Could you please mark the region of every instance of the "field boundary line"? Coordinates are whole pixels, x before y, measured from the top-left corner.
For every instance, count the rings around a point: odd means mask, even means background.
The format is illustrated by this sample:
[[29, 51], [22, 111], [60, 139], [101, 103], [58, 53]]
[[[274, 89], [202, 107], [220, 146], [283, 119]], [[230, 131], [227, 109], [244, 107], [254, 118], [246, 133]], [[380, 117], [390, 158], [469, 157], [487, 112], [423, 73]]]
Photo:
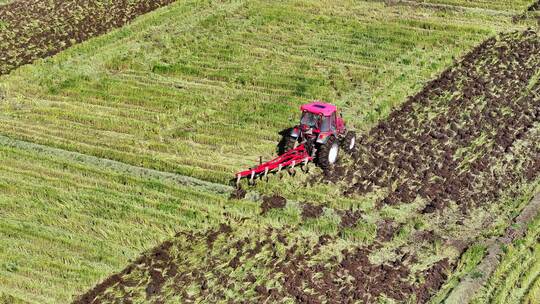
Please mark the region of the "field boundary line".
[[528, 224], [540, 213], [540, 192], [537, 192], [516, 218], [512, 222], [510, 226], [505, 231], [504, 235], [493, 237], [483, 242], [487, 247], [487, 253], [475, 269], [483, 274], [481, 277], [473, 278], [466, 276], [460, 280], [458, 284], [450, 293], [443, 303], [470, 303], [479, 291], [487, 282], [498, 266], [504, 253], [502, 247], [510, 244], [515, 240], [523, 237], [526, 233]]
[[475, 7], [455, 5], [450, 4], [438, 3], [419, 2], [408, 0], [370, 0], [373, 2], [382, 2], [388, 5], [399, 5], [406, 6], [421, 7], [431, 9], [443, 9], [456, 11], [461, 12], [470, 12], [481, 13], [493, 16], [513, 16], [515, 12], [494, 9], [490, 8]]
[[85, 154], [52, 147], [26, 141], [14, 139], [0, 134], [0, 146], [6, 146], [23, 150], [37, 152], [41, 155], [58, 157], [72, 161], [99, 167], [122, 174], [128, 174], [143, 178], [152, 178], [198, 189], [220, 194], [229, 194], [233, 191], [233, 187], [226, 185], [202, 180], [192, 177], [169, 172], [160, 171], [153, 169], [145, 168], [128, 164], [119, 161], [102, 158]]

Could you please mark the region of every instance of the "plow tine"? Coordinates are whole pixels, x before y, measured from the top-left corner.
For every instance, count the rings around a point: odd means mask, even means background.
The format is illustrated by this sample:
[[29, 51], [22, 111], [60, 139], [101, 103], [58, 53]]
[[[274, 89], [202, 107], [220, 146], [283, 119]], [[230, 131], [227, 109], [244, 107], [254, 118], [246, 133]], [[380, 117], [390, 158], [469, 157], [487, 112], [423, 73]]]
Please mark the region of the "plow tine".
[[307, 156], [304, 160], [303, 164], [301, 168], [303, 172], [307, 173], [309, 172], [309, 168], [308, 164], [309, 160]]
[[255, 171], [253, 170], [251, 173], [251, 175], [249, 180], [249, 184], [251, 185], [255, 185], [255, 181], [254, 179], [255, 175]]
[[296, 161], [293, 161], [291, 166], [288, 171], [291, 176], [295, 176], [296, 172], [294, 168], [296, 164]]
[[268, 182], [268, 176], [269, 168], [267, 167], [265, 168], [264, 177], [265, 181]]
[[287, 169], [288, 173], [293, 176], [296, 174], [295, 166], [300, 166], [303, 172], [309, 162], [313, 159], [304, 145], [296, 143], [296, 147], [293, 149], [267, 162], [261, 163], [262, 158], [259, 159], [259, 165], [253, 168], [240, 172], [235, 175], [237, 187], [239, 187], [242, 178], [248, 178], [248, 185], [255, 185], [256, 178], [265, 179], [267, 182], [269, 179], [269, 173], [278, 173], [279, 178], [283, 178], [283, 169]]
[[290, 175], [294, 177], [296, 174], [296, 170], [293, 168], [289, 168], [288, 172], [289, 172]]

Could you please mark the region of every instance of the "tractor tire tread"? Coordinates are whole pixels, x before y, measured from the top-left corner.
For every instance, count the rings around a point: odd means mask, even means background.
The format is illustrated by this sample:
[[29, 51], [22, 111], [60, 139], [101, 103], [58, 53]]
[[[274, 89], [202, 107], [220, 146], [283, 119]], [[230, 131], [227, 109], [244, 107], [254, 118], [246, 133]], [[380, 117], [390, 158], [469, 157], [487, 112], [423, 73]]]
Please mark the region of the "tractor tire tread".
[[298, 141], [296, 139], [290, 136], [286, 135], [287, 136], [283, 136], [279, 144], [278, 145], [278, 155], [282, 155], [287, 152], [293, 149], [296, 141]]
[[318, 166], [325, 170], [331, 167], [331, 165], [329, 162], [328, 155], [329, 157], [330, 150], [335, 141], [338, 140], [333, 136], [328, 139], [326, 143], [320, 146], [319, 147], [317, 151], [317, 162]]

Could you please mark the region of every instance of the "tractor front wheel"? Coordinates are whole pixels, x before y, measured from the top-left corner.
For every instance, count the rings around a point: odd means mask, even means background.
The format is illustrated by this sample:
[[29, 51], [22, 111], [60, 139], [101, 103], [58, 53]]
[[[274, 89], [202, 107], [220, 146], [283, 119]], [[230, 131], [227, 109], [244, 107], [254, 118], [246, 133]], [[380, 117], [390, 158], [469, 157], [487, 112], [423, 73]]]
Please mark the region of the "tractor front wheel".
[[339, 150], [339, 141], [334, 137], [330, 137], [325, 144], [320, 146], [318, 150], [317, 157], [319, 166], [323, 169], [327, 169], [337, 162], [338, 158]]
[[297, 139], [287, 135], [285, 136], [283, 136], [283, 137], [278, 145], [278, 155], [282, 155], [287, 152], [293, 149], [297, 141]]

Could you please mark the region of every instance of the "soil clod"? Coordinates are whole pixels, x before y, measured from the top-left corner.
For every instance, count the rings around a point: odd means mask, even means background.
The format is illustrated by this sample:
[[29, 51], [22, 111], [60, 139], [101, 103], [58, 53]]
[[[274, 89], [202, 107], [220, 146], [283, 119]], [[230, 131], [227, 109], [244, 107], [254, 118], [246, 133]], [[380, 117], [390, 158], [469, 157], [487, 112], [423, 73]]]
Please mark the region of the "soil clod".
[[282, 209], [284, 208], [286, 204], [286, 199], [283, 197], [278, 195], [275, 195], [271, 196], [264, 196], [263, 198], [263, 202], [261, 205], [261, 210], [262, 208], [261, 214], [265, 214], [272, 209]]

